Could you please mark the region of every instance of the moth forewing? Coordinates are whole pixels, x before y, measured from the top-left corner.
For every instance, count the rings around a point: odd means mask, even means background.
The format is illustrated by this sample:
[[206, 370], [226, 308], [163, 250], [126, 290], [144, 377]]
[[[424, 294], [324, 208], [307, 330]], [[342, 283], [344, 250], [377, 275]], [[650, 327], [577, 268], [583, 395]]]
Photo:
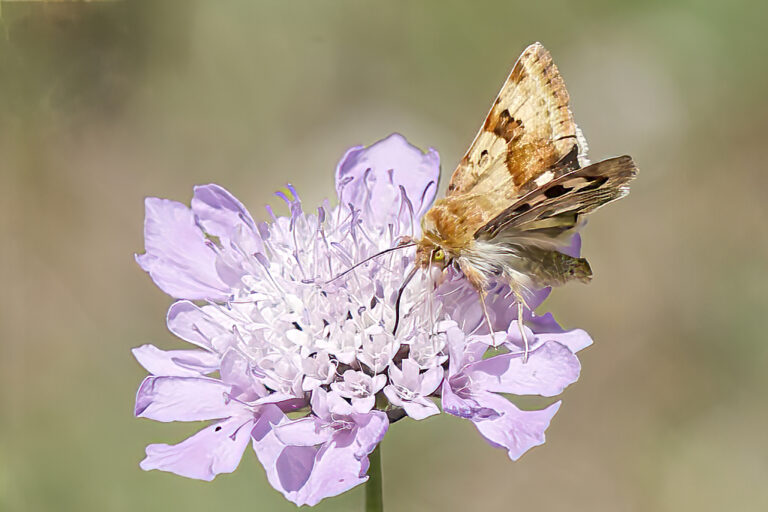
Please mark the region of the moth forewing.
[[532, 190], [513, 203], [486, 224], [479, 228], [475, 234], [475, 238], [491, 239], [498, 236], [505, 230], [515, 233], [525, 231], [538, 233], [545, 236], [560, 237], [568, 231], [578, 227], [581, 217], [612, 201], [622, 198], [629, 192], [628, 184], [636, 175], [637, 169], [630, 156], [622, 156], [595, 163], [583, 168], [573, 170]]

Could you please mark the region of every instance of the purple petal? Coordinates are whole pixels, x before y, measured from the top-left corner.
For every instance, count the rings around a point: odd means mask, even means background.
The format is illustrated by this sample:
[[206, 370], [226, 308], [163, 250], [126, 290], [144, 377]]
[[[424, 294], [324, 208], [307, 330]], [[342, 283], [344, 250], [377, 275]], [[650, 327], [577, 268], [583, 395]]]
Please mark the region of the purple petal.
[[165, 292], [173, 297], [192, 299], [225, 299], [230, 291], [230, 287], [223, 282], [216, 270], [216, 254], [206, 243], [203, 233], [197, 226], [191, 210], [181, 203], [157, 198], [146, 198], [145, 203], [145, 216], [144, 233], [146, 254], [136, 255], [136, 260], [143, 270], [149, 273], [154, 282]]
[[[328, 411], [332, 414], [345, 416], [353, 413], [354, 411], [353, 407], [337, 393], [332, 391], [325, 395], [327, 407]], [[312, 407], [313, 411], [315, 411], [315, 406], [313, 402]], [[317, 389], [313, 394], [317, 393]]]
[[220, 375], [222, 382], [232, 386], [232, 391], [240, 400], [250, 402], [261, 398], [267, 395], [268, 391], [256, 378], [252, 370], [248, 359], [240, 352], [230, 348], [221, 359], [220, 368]]
[[197, 421], [224, 418], [241, 413], [245, 406], [235, 401], [227, 400], [226, 395], [230, 392], [230, 387], [217, 380], [206, 378], [180, 377], [147, 377], [142, 383], [137, 393], [135, 411], [136, 417], [144, 417], [162, 422], [181, 421]]
[[336, 188], [339, 199], [342, 204], [350, 203], [374, 217], [365, 219], [380, 226], [395, 222], [400, 212], [402, 186], [412, 206], [417, 220], [425, 213], [433, 201], [439, 176], [439, 154], [432, 148], [425, 154], [408, 143], [404, 137], [398, 134], [393, 134], [388, 137], [366, 148], [360, 147], [351, 148], [342, 158], [337, 167], [336, 176]]
[[368, 396], [359, 398], [355, 397], [351, 399], [352, 405], [355, 412], [363, 414], [371, 410], [375, 404], [375, 398], [372, 394]]
[[318, 451], [311, 474], [305, 485], [293, 497], [285, 496], [298, 505], [314, 505], [325, 498], [340, 494], [366, 481], [368, 477], [364, 476], [369, 466], [368, 456], [382, 439], [388, 428], [388, 422], [385, 412], [373, 411], [367, 414], [355, 416], [358, 427], [350, 431], [338, 433], [334, 436], [334, 440], [326, 444]]
[[254, 404], [258, 405], [269, 404], [277, 405], [281, 411], [288, 412], [295, 411], [307, 406], [308, 402], [304, 396], [298, 397], [292, 394], [277, 392], [272, 392], [267, 395], [255, 401]]
[[271, 419], [268, 427], [257, 424], [254, 430], [254, 447], [260, 460], [265, 467], [270, 483], [288, 499], [298, 505], [315, 505], [324, 498], [337, 495], [367, 480], [366, 474], [369, 464], [368, 455], [382, 439], [388, 427], [387, 415], [379, 411], [373, 411], [365, 415], [354, 415], [356, 426], [350, 430], [338, 431], [324, 444], [319, 448], [311, 446], [285, 446], [280, 440], [290, 429], [283, 430], [288, 421], [285, 417]]
[[408, 416], [416, 420], [421, 420], [433, 415], [441, 413], [440, 412], [439, 408], [432, 402], [428, 399], [423, 397], [418, 397], [416, 400], [403, 402], [402, 406]]
[[394, 385], [388, 385], [384, 387], [383, 392], [391, 404], [397, 407], [402, 406], [404, 402], [399, 396]]
[[139, 347], [132, 349], [134, 356], [141, 365], [153, 375], [165, 376], [198, 377], [211, 373], [219, 369], [219, 356], [213, 353], [201, 350], [183, 350], [163, 351], [152, 345], [147, 344]]
[[581, 238], [579, 233], [575, 233], [572, 237], [568, 246], [560, 249], [560, 253], [561, 252], [577, 259], [580, 255], [581, 245]]
[[207, 307], [200, 308], [191, 302], [183, 300], [173, 303], [167, 312], [167, 326], [172, 333], [186, 341], [207, 349], [213, 349], [213, 339], [223, 335], [228, 337], [231, 333], [224, 329], [224, 325], [233, 324], [232, 320], [221, 314], [219, 309], [215, 307]]
[[234, 232], [239, 228], [244, 227], [252, 231], [255, 227], [255, 223], [247, 209], [229, 192], [221, 186], [213, 184], [194, 187], [194, 194], [191, 203], [191, 208], [205, 232], [223, 239], [231, 239]]
[[575, 329], [567, 331], [563, 330], [554, 319], [550, 312], [540, 316], [536, 315], [527, 321], [527, 325], [536, 333], [537, 341], [542, 342], [552, 340], [567, 346], [571, 351], [575, 353], [591, 345], [593, 342], [589, 334], [585, 331], [581, 329]]
[[471, 419], [478, 430], [491, 445], [507, 448], [509, 459], [516, 460], [531, 448], [543, 444], [545, 440], [545, 432], [549, 425], [552, 418], [559, 408], [561, 402], [556, 402], [543, 410], [535, 411], [522, 411], [502, 396], [491, 393], [477, 394], [478, 403], [487, 408], [494, 411], [498, 414], [487, 418], [476, 417]]
[[330, 421], [331, 413], [328, 401], [328, 392], [321, 387], [319, 387], [313, 390], [310, 401], [311, 411], [318, 417], [325, 420]]
[[529, 354], [528, 362], [523, 363], [523, 355], [509, 353], [495, 356], [470, 365], [464, 371], [471, 379], [473, 391], [479, 390], [523, 395], [534, 394], [545, 396], [554, 396], [561, 393], [563, 389], [578, 379], [580, 371], [579, 361], [567, 347], [550, 340]]
[[257, 420], [252, 431], [253, 447], [259, 460], [265, 469], [268, 480], [273, 487], [294, 503], [298, 503], [299, 493], [311, 476], [315, 465], [315, 459], [319, 449], [314, 446], [287, 446], [277, 437], [276, 430], [291, 421], [275, 406], [269, 406], [261, 411], [261, 415]]
[[[375, 410], [365, 414], [354, 414], [353, 417], [358, 426], [355, 437], [355, 442], [357, 446], [356, 456], [363, 457], [371, 453], [376, 446], [381, 442], [389, 426], [389, 422], [386, 414], [381, 411]], [[365, 469], [367, 470], [367, 456]]]
[[441, 397], [443, 411], [452, 415], [464, 418], [471, 418], [475, 413], [478, 408], [477, 403], [471, 398], [470, 383], [466, 375], [460, 374], [446, 379], [443, 382]]
[[[278, 482], [272, 485], [289, 500], [299, 505], [306, 504], [299, 496], [307, 492], [302, 493], [302, 489], [313, 475], [317, 454], [320, 448], [313, 446], [286, 446], [280, 453], [275, 462], [275, 474]], [[344, 469], [340, 467], [340, 473]]]
[[309, 417], [291, 421], [276, 427], [275, 432], [279, 440], [286, 445], [295, 446], [315, 446], [327, 442], [330, 438], [332, 431], [325, 427], [325, 422], [313, 417]]
[[445, 330], [446, 338], [446, 343], [449, 354], [449, 375], [454, 375], [458, 373], [467, 365], [481, 360], [488, 347], [485, 343], [467, 339], [463, 331], [456, 326], [452, 326]]
[[421, 377], [421, 383], [417, 391], [423, 396], [431, 395], [440, 385], [443, 379], [444, 371], [442, 367], [428, 369]]
[[144, 471], [155, 469], [171, 472], [181, 476], [209, 481], [221, 473], [231, 473], [237, 468], [250, 438], [252, 416], [236, 416], [209, 426], [177, 445], [155, 444], [147, 446], [145, 459], [139, 464]]
[[278, 488], [286, 498], [299, 506], [305, 505], [314, 506], [325, 498], [338, 495], [366, 481], [367, 459], [363, 462], [357, 458], [349, 447], [340, 448], [335, 443], [328, 443], [319, 449], [310, 447], [288, 447], [281, 455], [277, 463], [282, 489]]
[[372, 378], [372, 390], [374, 394], [381, 390], [386, 384], [387, 380], [387, 376], [383, 374], [378, 374]]
[[277, 489], [279, 489], [279, 481], [276, 468], [276, 462], [281, 453], [285, 449], [285, 445], [278, 439], [275, 433], [275, 428], [290, 421], [276, 405], [266, 405], [259, 408], [260, 413], [254, 424], [251, 434], [253, 442], [253, 448], [259, 460], [266, 471], [269, 482]]

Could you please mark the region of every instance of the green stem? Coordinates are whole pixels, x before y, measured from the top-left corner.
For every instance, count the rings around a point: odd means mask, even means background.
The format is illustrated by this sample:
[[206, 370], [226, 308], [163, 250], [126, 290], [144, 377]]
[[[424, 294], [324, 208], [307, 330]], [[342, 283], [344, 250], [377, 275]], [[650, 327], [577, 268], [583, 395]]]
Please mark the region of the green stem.
[[381, 445], [380, 443], [369, 456], [369, 460], [370, 464], [368, 472], [369, 478], [365, 486], [365, 512], [383, 512], [382, 474], [381, 453], [380, 451]]

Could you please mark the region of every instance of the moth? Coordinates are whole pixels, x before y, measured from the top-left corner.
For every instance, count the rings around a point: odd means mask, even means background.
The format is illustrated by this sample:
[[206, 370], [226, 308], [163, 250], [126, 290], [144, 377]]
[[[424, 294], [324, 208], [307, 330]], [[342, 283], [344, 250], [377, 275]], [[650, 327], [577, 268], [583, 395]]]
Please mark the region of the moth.
[[573, 280], [588, 282], [593, 274], [586, 259], [569, 256], [563, 252], [583, 222], [583, 216], [630, 193], [628, 184], [638, 171], [630, 156], [621, 156], [590, 164], [586, 157], [587, 146], [569, 107], [569, 94], [549, 52], [538, 42], [524, 49], [509, 75], [476, 137], [452, 175], [446, 196], [437, 200], [421, 220], [422, 238], [410, 242], [416, 245], [415, 269], [455, 267], [477, 291], [490, 329], [485, 299], [490, 281], [501, 279], [508, 283], [517, 300], [518, 325], [528, 353], [528, 342], [522, 325], [526, 297], [532, 290], [561, 285]]
[[528, 342], [522, 321], [527, 298], [533, 290], [564, 284], [573, 280], [588, 282], [593, 274], [587, 259], [570, 256], [564, 252], [589, 213], [628, 194], [630, 181], [636, 177], [637, 169], [631, 157], [621, 156], [590, 164], [586, 157], [587, 145], [569, 107], [569, 94], [549, 52], [538, 42], [525, 48], [511, 71], [473, 142], [453, 173], [445, 197], [437, 200], [421, 219], [422, 237], [417, 240], [408, 239], [357, 264], [337, 277], [382, 254], [407, 247], [416, 247], [415, 265], [402, 284], [395, 305], [395, 333], [400, 319], [399, 309], [402, 292], [419, 269], [456, 269], [477, 291], [489, 330], [494, 332], [484, 301], [491, 283], [501, 280], [509, 285], [516, 298], [519, 329], [525, 345], [523, 360], [528, 360]]

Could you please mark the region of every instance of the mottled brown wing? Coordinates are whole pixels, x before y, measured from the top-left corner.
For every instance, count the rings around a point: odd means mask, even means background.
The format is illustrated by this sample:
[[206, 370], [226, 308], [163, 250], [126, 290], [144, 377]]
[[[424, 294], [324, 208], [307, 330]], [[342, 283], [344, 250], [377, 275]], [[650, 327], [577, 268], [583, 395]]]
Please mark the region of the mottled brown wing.
[[534, 43], [525, 49], [512, 70], [494, 103], [483, 126], [452, 176], [448, 189], [447, 197], [463, 195], [472, 196], [483, 195], [499, 212], [518, 196], [522, 187], [540, 176], [567, 156], [577, 143], [577, 129], [568, 106], [569, 98], [565, 85], [548, 51], [539, 43]]
[[568, 234], [579, 225], [581, 217], [610, 202], [620, 199], [629, 193], [629, 182], [637, 175], [637, 167], [630, 156], [622, 156], [595, 163], [583, 168], [570, 171], [539, 186], [533, 188], [479, 229], [475, 234], [476, 239], [494, 240], [498, 243], [509, 243], [556, 247], [563, 240], [562, 235]]

